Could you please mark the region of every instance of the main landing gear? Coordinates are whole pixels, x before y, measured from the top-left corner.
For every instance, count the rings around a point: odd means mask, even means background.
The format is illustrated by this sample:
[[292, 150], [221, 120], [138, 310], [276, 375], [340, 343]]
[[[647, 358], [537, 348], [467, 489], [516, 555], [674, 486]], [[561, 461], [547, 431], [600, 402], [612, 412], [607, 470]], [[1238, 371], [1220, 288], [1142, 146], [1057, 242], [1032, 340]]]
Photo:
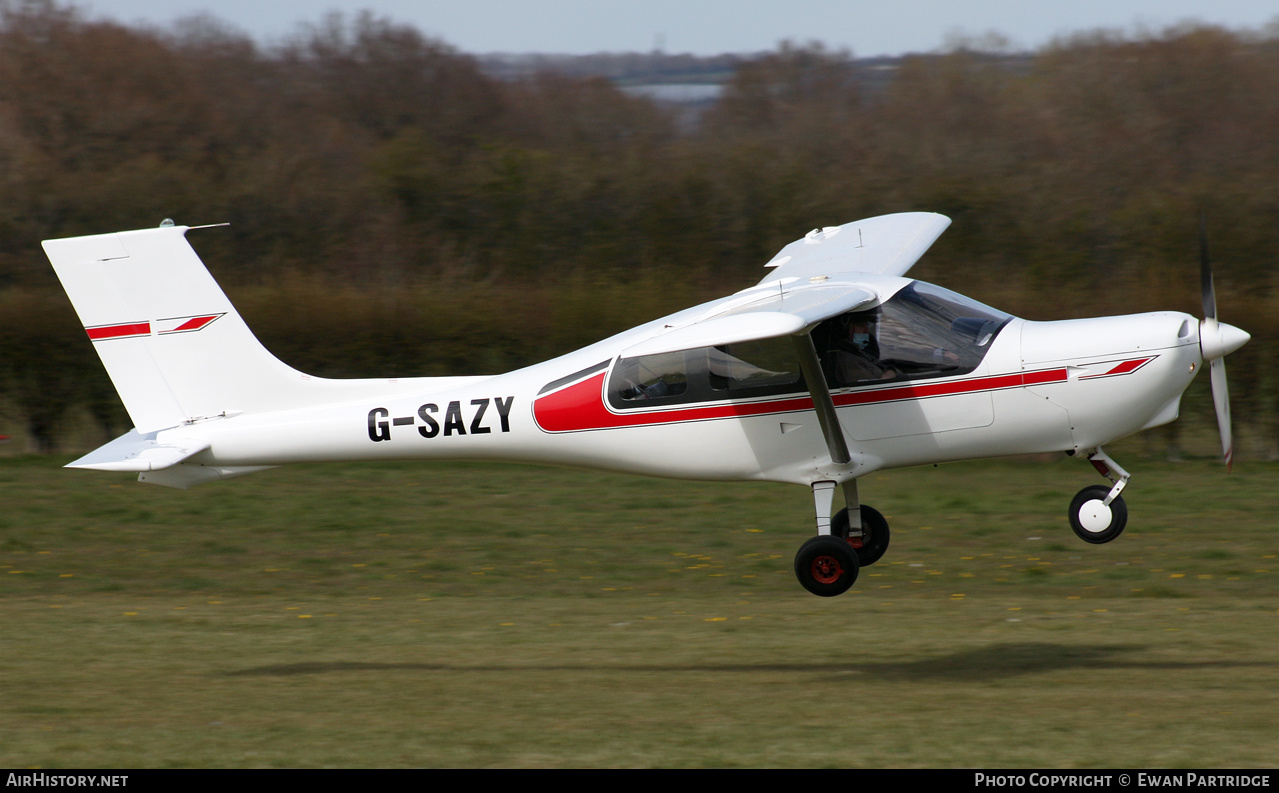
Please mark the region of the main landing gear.
[[1127, 507], [1120, 495], [1131, 475], [1112, 460], [1099, 447], [1086, 452], [1088, 459], [1099, 472], [1114, 484], [1109, 488], [1099, 485], [1084, 487], [1072, 500], [1068, 514], [1070, 525], [1075, 534], [1086, 542], [1094, 544], [1106, 543], [1118, 537], [1124, 530], [1127, 520]]
[[[829, 517], [836, 483], [832, 481], [813, 482], [818, 534], [802, 544], [795, 558], [795, 571], [797, 579], [808, 591], [818, 596], [829, 597], [841, 594], [849, 589], [856, 580], [861, 567], [872, 564], [880, 559], [888, 547], [890, 535], [888, 523], [877, 510], [859, 503], [856, 480], [843, 483], [847, 507], [839, 511], [833, 518]], [[857, 517], [855, 526], [849, 515]]]

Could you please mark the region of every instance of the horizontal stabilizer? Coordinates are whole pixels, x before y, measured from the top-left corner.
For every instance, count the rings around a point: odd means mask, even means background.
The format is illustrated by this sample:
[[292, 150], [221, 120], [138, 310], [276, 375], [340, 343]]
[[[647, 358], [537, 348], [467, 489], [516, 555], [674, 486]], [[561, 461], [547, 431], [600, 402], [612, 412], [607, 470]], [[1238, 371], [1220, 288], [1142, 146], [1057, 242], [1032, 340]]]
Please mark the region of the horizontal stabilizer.
[[208, 448], [209, 442], [183, 439], [161, 442], [156, 440], [157, 433], [140, 434], [134, 429], [120, 437], [67, 465], [66, 467], [111, 471], [142, 472], [155, 471], [171, 467]]

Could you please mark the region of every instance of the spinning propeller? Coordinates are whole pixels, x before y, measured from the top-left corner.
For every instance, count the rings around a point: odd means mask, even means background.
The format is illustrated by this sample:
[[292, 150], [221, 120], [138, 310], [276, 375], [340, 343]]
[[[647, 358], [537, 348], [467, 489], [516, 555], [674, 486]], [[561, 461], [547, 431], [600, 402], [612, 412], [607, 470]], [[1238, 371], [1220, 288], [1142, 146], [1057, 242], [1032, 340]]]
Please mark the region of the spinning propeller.
[[1228, 471], [1232, 464], [1233, 444], [1226, 373], [1223, 357], [1248, 342], [1251, 335], [1232, 325], [1218, 322], [1216, 300], [1205, 227], [1201, 217], [1200, 249], [1201, 269], [1201, 289], [1204, 317], [1201, 321], [1199, 334], [1202, 360], [1209, 362], [1211, 386], [1225, 461]]

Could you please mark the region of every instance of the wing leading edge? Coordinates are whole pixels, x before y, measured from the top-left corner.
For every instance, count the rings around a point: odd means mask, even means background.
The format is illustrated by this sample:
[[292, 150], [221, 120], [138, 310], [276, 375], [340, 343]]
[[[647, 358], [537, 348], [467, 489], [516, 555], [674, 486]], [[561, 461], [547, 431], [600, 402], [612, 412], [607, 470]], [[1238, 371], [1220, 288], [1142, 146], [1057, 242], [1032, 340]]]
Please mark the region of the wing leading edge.
[[745, 295], [756, 294], [759, 298], [745, 304], [732, 300], [721, 310], [699, 321], [670, 329], [623, 350], [622, 357], [633, 357], [724, 345], [799, 334], [823, 320], [877, 302], [878, 293], [864, 285], [843, 283], [826, 285], [811, 285], [806, 283], [802, 288], [785, 290], [782, 286], [749, 290]]

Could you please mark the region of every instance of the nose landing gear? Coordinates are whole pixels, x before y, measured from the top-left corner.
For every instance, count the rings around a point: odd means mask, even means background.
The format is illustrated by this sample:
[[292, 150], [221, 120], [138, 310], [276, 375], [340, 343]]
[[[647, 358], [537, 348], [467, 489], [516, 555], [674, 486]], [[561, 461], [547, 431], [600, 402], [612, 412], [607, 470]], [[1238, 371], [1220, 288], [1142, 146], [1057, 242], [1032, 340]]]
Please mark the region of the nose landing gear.
[[1091, 544], [1101, 544], [1109, 542], [1119, 536], [1126, 526], [1127, 518], [1126, 504], [1120, 495], [1131, 475], [1117, 464], [1099, 448], [1087, 452], [1088, 459], [1099, 472], [1113, 483], [1112, 487], [1097, 485], [1086, 487], [1077, 493], [1072, 500], [1068, 513], [1068, 518], [1072, 529], [1079, 538]]

